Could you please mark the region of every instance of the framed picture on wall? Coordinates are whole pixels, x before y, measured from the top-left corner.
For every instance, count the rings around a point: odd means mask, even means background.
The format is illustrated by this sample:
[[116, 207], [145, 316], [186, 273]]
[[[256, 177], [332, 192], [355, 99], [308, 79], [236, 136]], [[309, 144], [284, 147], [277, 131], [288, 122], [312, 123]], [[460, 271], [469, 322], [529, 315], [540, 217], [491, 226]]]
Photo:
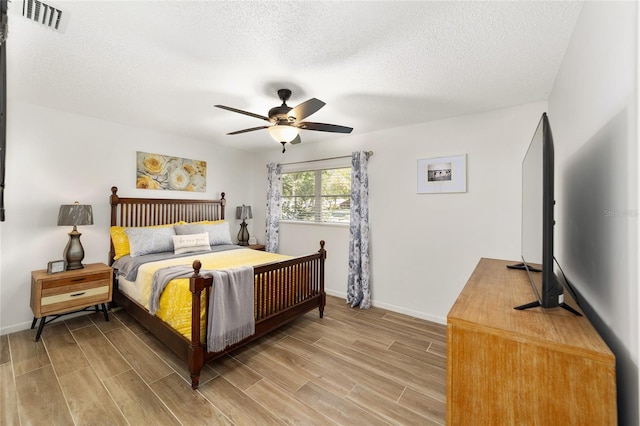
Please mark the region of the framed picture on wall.
[[136, 188], [140, 189], [206, 192], [206, 162], [202, 161], [144, 152], [137, 151], [136, 156]]
[[466, 192], [466, 154], [454, 156], [419, 159], [417, 162], [417, 193], [451, 193]]

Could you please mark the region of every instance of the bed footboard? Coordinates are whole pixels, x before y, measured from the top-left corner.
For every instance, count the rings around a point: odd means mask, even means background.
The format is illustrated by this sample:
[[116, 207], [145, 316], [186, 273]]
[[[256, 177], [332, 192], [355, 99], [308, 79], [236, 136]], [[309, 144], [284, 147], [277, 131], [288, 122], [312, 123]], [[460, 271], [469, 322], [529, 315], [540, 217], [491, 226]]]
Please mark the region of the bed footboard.
[[322, 319], [326, 302], [326, 294], [324, 288], [324, 264], [326, 257], [325, 242], [320, 240], [320, 249], [317, 253], [280, 262], [254, 267], [254, 296], [255, 334], [219, 352], [206, 352], [206, 336], [201, 335], [202, 324], [200, 319], [202, 292], [205, 292], [205, 307], [208, 311], [209, 294], [213, 279], [209, 277], [200, 276], [201, 265], [199, 261], [193, 262], [194, 274], [190, 279], [190, 290], [192, 294], [192, 318], [191, 339], [188, 350], [188, 365], [194, 390], [198, 388], [200, 372], [205, 363], [221, 356], [272, 331], [303, 314], [317, 307]]

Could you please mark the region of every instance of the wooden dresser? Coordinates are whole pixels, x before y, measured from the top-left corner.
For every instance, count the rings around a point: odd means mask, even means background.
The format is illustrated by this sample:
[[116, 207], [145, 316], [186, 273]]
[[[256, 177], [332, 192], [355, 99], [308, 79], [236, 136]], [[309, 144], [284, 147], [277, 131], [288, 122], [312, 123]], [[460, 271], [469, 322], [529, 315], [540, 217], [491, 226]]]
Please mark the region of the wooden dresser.
[[[447, 316], [447, 425], [549, 425], [553, 424], [600, 425], [617, 425], [615, 357], [585, 316], [576, 316], [561, 308], [547, 309], [535, 308], [522, 311], [512, 309], [535, 299], [525, 271], [507, 269], [506, 265], [518, 262], [482, 258]], [[572, 299], [567, 302], [575, 307]]]

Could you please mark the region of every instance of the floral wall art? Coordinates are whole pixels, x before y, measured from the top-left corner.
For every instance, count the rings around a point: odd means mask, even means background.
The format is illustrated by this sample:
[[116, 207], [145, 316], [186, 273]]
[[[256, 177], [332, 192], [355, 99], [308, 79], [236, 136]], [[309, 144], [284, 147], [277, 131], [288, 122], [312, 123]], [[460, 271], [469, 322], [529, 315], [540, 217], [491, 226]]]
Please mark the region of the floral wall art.
[[170, 190], [200, 192], [206, 192], [206, 162], [163, 155], [143, 152], [137, 152], [137, 157], [136, 166], [137, 170], [136, 177], [136, 188], [143, 189]]

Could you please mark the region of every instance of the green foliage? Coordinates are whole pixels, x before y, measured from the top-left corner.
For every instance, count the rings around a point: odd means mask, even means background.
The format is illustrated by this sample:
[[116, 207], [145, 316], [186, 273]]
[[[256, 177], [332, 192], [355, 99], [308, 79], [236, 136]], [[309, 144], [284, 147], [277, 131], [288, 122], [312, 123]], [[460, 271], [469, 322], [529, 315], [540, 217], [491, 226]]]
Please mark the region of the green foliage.
[[315, 175], [314, 171], [302, 171], [304, 172], [287, 173], [282, 175], [282, 195], [288, 197], [305, 195], [310, 196], [315, 196]]
[[349, 217], [351, 182], [351, 168], [341, 168], [339, 169], [329, 169], [314, 171], [306, 171], [282, 174], [282, 212], [281, 219], [321, 222], [338, 223], [349, 222]]

